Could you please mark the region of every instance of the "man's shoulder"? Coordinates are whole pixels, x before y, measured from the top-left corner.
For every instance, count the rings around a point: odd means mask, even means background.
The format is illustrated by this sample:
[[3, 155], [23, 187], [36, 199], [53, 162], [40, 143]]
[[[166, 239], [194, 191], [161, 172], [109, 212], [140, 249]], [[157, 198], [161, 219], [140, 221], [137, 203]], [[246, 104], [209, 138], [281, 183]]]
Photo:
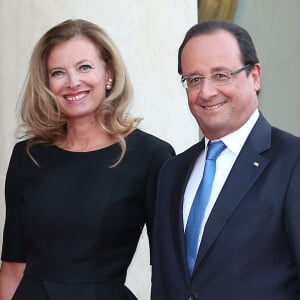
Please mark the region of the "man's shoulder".
[[198, 142], [182, 152], [173, 157], [170, 158], [165, 164], [163, 168], [163, 172], [164, 174], [172, 172], [179, 172], [183, 171], [193, 165], [195, 161], [200, 154], [203, 149], [202, 145], [201, 147], [201, 142]]

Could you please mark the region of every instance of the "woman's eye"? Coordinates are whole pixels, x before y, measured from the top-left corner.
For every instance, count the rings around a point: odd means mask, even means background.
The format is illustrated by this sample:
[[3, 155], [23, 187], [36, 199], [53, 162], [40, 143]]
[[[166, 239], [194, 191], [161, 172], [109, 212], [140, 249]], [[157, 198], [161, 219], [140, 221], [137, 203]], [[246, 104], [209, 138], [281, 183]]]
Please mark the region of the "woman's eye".
[[81, 73], [82, 72], [87, 72], [92, 69], [94, 68], [92, 66], [88, 64], [83, 64], [85, 65], [81, 65], [79, 69]]
[[66, 73], [61, 70], [54, 70], [56, 71], [52, 71], [50, 74], [50, 77], [61, 78], [65, 75], [65, 74]]

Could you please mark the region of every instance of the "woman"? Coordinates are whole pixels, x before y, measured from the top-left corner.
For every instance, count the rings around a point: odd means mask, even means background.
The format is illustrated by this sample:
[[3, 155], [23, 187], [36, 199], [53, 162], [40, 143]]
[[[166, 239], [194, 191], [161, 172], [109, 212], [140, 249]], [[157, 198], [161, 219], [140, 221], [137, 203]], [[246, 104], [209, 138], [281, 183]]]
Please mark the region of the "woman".
[[84, 20], [67, 20], [49, 30], [38, 42], [33, 52], [21, 109], [25, 139], [15, 145], [6, 177], [6, 216], [3, 239], [2, 260], [0, 276], [0, 300], [87, 299], [137, 299], [124, 285], [127, 270], [135, 251], [143, 226], [147, 224], [148, 234], [151, 234], [153, 206], [156, 188], [156, 181], [161, 164], [174, 154], [172, 147], [165, 142], [138, 129], [139, 118], [131, 118], [127, 111], [131, 94], [131, 86], [126, 69], [117, 50], [110, 39], [101, 28]]

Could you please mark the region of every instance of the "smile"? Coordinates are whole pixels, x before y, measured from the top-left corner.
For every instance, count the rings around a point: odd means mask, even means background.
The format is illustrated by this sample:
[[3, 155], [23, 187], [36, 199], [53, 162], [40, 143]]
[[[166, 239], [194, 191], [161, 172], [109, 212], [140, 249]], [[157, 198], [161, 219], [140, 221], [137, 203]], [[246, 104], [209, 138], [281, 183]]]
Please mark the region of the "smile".
[[203, 106], [204, 109], [209, 110], [214, 110], [219, 108], [224, 105], [224, 103], [220, 103], [212, 106]]
[[82, 92], [75, 95], [76, 94], [69, 94], [64, 96], [64, 98], [68, 101], [79, 101], [85, 97], [90, 93], [86, 91], [84, 92]]

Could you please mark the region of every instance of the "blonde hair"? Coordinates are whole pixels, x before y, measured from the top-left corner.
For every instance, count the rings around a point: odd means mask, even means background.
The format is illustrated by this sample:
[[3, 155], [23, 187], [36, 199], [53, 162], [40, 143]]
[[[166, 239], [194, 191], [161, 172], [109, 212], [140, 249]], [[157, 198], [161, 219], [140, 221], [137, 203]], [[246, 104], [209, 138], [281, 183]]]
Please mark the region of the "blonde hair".
[[35, 144], [55, 144], [63, 138], [66, 134], [67, 126], [67, 119], [62, 113], [55, 99], [55, 97], [48, 88], [48, 76], [47, 63], [50, 52], [54, 46], [71, 39], [79, 35], [87, 37], [94, 43], [106, 65], [113, 70], [114, 78], [114, 84], [112, 89], [108, 91], [106, 97], [99, 107], [97, 113], [99, 126], [110, 136], [119, 142], [121, 149], [121, 153], [118, 159], [113, 165], [117, 165], [124, 157], [126, 150], [126, 145], [125, 138], [132, 130], [136, 128], [141, 119], [131, 117], [128, 112], [133, 92], [132, 87], [126, 67], [123, 62], [120, 53], [112, 41], [102, 28], [90, 22], [80, 19], [74, 20], [67, 20], [55, 26], [45, 33], [36, 44], [31, 57], [29, 68], [22, 97], [21, 112], [21, 118], [22, 122], [20, 128], [23, 133], [22, 137], [29, 139], [27, 150], [30, 155], [30, 148]]

